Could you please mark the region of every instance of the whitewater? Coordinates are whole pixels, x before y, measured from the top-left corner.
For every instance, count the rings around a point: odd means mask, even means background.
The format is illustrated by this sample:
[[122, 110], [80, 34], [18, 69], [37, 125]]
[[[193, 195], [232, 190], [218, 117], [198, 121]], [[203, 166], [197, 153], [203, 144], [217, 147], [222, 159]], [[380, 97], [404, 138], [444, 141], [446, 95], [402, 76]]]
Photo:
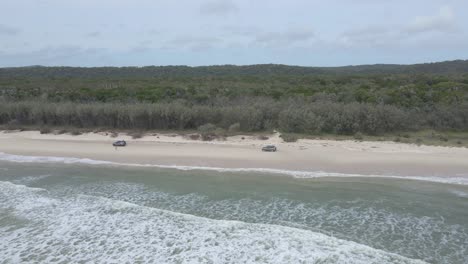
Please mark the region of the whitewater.
[[114, 200], [84, 195], [62, 199], [51, 198], [45, 190], [0, 182], [2, 193], [0, 197], [0, 206], [11, 211], [6, 215], [28, 222], [28, 228], [15, 225], [3, 226], [0, 230], [1, 237], [0, 250], [3, 260], [15, 263], [39, 260], [46, 263], [65, 262], [132, 262], [156, 263], [175, 262], [189, 263], [194, 262], [238, 263], [255, 262], [282, 263], [348, 263], [423, 263], [352, 242], [338, 239], [314, 232], [279, 226], [228, 221], [219, 221], [145, 207]]
[[[126, 164], [75, 158], [21, 156], [2, 153], [0, 157], [0, 259], [5, 263], [248, 263], [468, 263], [468, 187], [462, 182], [441, 182], [393, 177], [336, 174], [323, 172], [297, 172], [260, 169], [234, 169]], [[288, 175], [294, 177], [278, 177], [278, 175]]]

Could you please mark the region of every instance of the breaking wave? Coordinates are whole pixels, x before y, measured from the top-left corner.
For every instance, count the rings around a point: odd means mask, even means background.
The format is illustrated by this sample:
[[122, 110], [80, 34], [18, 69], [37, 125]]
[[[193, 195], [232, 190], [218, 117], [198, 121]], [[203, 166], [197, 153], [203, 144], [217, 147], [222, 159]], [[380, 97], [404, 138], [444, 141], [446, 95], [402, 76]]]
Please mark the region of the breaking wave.
[[0, 181], [0, 224], [0, 258], [7, 262], [41, 262], [45, 263], [58, 262], [117, 262], [169, 263], [250, 263], [254, 262], [273, 263], [425, 263], [364, 245], [311, 231], [269, 224], [256, 224], [237, 221], [216, 220], [158, 209], [107, 198], [85, 195], [54, 196], [44, 189], [28, 187]]

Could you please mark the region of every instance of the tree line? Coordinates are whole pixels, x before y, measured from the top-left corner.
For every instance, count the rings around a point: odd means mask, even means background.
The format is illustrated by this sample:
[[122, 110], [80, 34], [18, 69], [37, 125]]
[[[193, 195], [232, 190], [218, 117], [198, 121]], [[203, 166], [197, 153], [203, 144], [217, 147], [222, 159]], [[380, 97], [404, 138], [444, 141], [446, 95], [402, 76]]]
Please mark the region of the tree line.
[[189, 67], [185, 66], [115, 67], [86, 68], [66, 67], [40, 67], [0, 68], [0, 125], [4, 127], [33, 126], [65, 126], [83, 128], [139, 129], [161, 129], [192, 130], [208, 124], [224, 130], [234, 127], [238, 130], [247, 132], [277, 129], [291, 133], [318, 134], [322, 133], [343, 134], [365, 133], [374, 135], [402, 131], [413, 131], [427, 129], [463, 131], [468, 129], [468, 60], [412, 65], [372, 65], [326, 68], [278, 65], [222, 66]]
[[383, 133], [428, 129], [464, 131], [468, 130], [468, 103], [455, 106], [439, 106], [427, 109], [411, 108], [404, 108], [388, 105], [377, 105], [357, 102], [344, 104], [330, 101], [310, 102], [303, 99], [294, 99], [279, 101], [269, 98], [254, 100], [246, 98], [241, 102], [231, 103], [221, 102], [210, 105], [195, 105], [177, 101], [166, 103], [149, 104], [145, 103], [126, 104], [108, 103], [84, 103], [62, 102], [54, 103], [37, 101], [3, 102], [0, 106], [0, 124], [15, 126], [28, 126], [71, 127], [92, 129], [96, 128], [146, 130], [156, 129], [161, 130], [194, 130], [206, 124], [212, 124], [221, 129], [227, 130], [234, 125], [238, 126], [239, 131], [251, 132], [278, 129], [283, 132], [310, 134], [330, 133], [335, 134], [352, 135], [359, 132], [371, 135], [377, 135]]
[[4, 68], [0, 68], [0, 78], [6, 77], [11, 78], [23, 77], [34, 78], [100, 78], [104, 77], [119, 78], [183, 77], [242, 76], [262, 76], [291, 75], [301, 76], [320, 75], [327, 75], [334, 76], [338, 75], [387, 74], [463, 74], [468, 72], [468, 60], [456, 60], [449, 61], [408, 65], [388, 64], [365, 65], [334, 67], [312, 67], [294, 66], [275, 64], [267, 64], [236, 66], [237, 65], [220, 65], [191, 67], [182, 65], [178, 66], [156, 66], [134, 67], [53, 67], [36, 66]]

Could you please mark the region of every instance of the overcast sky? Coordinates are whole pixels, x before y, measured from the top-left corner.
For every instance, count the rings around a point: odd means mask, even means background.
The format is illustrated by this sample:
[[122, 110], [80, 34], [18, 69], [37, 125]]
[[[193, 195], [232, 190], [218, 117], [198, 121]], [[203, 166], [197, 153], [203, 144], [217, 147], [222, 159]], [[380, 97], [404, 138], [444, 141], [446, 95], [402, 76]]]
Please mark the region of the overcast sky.
[[35, 65], [101, 66], [187, 65], [246, 64], [276, 63], [311, 66], [326, 66], [389, 63], [405, 64], [460, 59], [468, 59], [468, 0], [250, 0], [22, 0], [0, 0], [0, 67]]

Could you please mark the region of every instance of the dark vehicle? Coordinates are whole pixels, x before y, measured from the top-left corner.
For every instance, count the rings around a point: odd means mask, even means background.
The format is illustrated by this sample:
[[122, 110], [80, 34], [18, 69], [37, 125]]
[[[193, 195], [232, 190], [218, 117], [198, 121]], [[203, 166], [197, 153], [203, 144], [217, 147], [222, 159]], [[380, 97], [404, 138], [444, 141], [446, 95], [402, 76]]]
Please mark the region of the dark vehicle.
[[113, 146], [118, 147], [122, 147], [126, 146], [126, 141], [122, 140], [120, 140], [115, 142], [114, 141]]
[[276, 146], [272, 145], [267, 145], [263, 147], [262, 146], [262, 151], [267, 152], [276, 152], [277, 150]]

